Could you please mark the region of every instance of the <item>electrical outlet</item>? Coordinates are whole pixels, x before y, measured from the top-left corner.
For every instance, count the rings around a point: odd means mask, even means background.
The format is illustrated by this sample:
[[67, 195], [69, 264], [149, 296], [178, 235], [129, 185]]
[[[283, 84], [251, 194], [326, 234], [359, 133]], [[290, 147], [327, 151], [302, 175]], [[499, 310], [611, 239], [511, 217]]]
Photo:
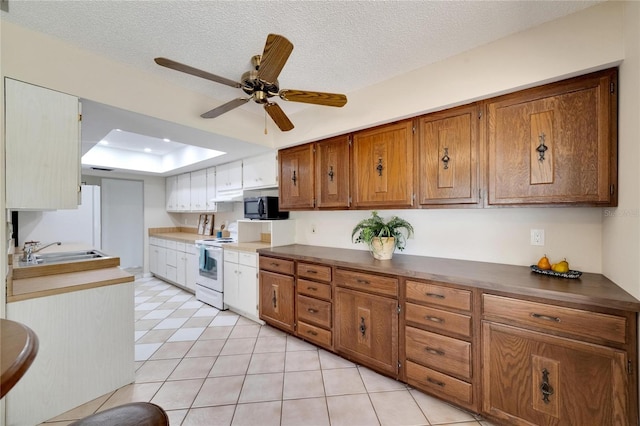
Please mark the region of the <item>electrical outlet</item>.
[[311, 226], [311, 233], [314, 234], [316, 233], [316, 226], [317, 225], [313, 224]]
[[538, 246], [544, 246], [544, 230], [542, 229], [531, 229], [531, 235], [530, 233], [531, 239], [531, 245]]

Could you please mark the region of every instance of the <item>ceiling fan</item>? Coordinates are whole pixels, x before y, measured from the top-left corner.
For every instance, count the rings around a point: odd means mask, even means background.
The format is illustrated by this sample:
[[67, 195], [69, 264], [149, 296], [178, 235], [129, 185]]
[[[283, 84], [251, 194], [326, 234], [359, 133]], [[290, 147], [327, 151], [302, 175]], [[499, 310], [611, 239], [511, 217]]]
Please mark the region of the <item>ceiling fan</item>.
[[266, 112], [280, 129], [282, 131], [289, 131], [295, 127], [278, 104], [271, 102], [270, 98], [277, 96], [286, 101], [299, 102], [326, 106], [341, 107], [347, 103], [346, 95], [311, 91], [280, 89], [277, 79], [293, 49], [292, 43], [283, 36], [269, 33], [262, 55], [254, 55], [251, 60], [254, 69], [246, 72], [242, 76], [240, 83], [166, 58], [160, 57], [154, 59], [157, 64], [172, 69], [236, 88], [240, 88], [249, 96], [235, 99], [202, 114], [202, 118], [214, 118], [242, 105], [251, 100], [263, 105]]

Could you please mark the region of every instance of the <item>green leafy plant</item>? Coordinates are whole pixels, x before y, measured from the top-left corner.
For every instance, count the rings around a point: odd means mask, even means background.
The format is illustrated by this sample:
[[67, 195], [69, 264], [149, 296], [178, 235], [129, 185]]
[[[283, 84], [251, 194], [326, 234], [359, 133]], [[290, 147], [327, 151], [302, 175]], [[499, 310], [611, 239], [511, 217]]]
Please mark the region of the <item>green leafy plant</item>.
[[371, 211], [371, 217], [361, 220], [354, 228], [352, 232], [352, 241], [355, 243], [365, 243], [373, 252], [373, 241], [378, 238], [393, 237], [395, 246], [399, 250], [404, 250], [406, 243], [406, 239], [412, 236], [414, 232], [412, 225], [407, 221], [394, 215], [390, 220], [386, 222], [379, 215], [377, 211]]

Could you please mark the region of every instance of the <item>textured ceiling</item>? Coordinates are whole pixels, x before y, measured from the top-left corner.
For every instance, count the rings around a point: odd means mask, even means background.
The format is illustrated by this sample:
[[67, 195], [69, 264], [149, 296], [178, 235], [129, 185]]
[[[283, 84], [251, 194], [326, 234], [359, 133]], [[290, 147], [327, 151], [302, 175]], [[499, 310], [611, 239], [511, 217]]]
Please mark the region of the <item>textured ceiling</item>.
[[[281, 88], [349, 93], [523, 30], [594, 5], [599, 1], [92, 1], [41, 1], [9, 0], [9, 13], [2, 12], [2, 18], [28, 28], [62, 39], [79, 47], [161, 76], [187, 88], [206, 94], [222, 104], [243, 94], [240, 90], [160, 67], [153, 62], [153, 57], [162, 56], [238, 81], [243, 72], [249, 69], [251, 56], [261, 53], [268, 33], [284, 34], [293, 44], [294, 49], [279, 78]], [[286, 113], [293, 113], [301, 108], [323, 108], [279, 100]], [[250, 103], [240, 108], [255, 110], [257, 105]]]

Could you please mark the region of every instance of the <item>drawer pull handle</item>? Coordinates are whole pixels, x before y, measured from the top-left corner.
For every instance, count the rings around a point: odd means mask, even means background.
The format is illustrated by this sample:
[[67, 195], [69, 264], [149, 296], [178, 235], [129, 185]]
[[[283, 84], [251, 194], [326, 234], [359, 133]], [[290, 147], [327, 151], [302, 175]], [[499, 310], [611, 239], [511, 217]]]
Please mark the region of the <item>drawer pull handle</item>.
[[366, 331], [365, 318], [363, 317], [361, 317], [361, 321], [359, 326], [359, 330], [363, 338], [365, 335]]
[[274, 289], [272, 298], [273, 308], [276, 309], [277, 309], [277, 295], [275, 290]]
[[440, 299], [444, 299], [445, 297], [444, 295], [433, 293], [426, 293], [426, 296]]
[[318, 333], [312, 330], [307, 330], [307, 332], [306, 333], [311, 335], [313, 336], [317, 336], [318, 334]]
[[443, 323], [444, 321], [444, 319], [438, 317], [430, 316], [425, 316], [425, 319], [434, 322], [439, 323]]
[[553, 395], [554, 391], [553, 387], [549, 383], [549, 372], [545, 367], [542, 372], [542, 382], [539, 387], [541, 391], [542, 395], [542, 399], [545, 404], [550, 404], [549, 396]]
[[313, 314], [318, 313], [318, 310], [312, 308], [308, 308], [307, 310], [308, 312]]
[[428, 377], [427, 380], [428, 382], [436, 385], [440, 387], [445, 387], [445, 383]]
[[308, 273], [315, 274], [317, 274], [317, 271], [315, 270], [311, 270], [309, 269], [305, 271]]
[[561, 322], [560, 318], [546, 315], [535, 313], [533, 313], [532, 312], [531, 317], [548, 321], [557, 322]]
[[279, 267], [279, 263], [273, 262], [271, 262], [270, 265], [274, 267]]
[[313, 291], [317, 291], [317, 287], [307, 287], [308, 290]]
[[357, 279], [357, 283], [368, 285], [371, 283], [367, 280], [363, 279]]
[[434, 355], [443, 356], [445, 355], [445, 352], [443, 351], [428, 347], [425, 348], [426, 352], [427, 352]]

